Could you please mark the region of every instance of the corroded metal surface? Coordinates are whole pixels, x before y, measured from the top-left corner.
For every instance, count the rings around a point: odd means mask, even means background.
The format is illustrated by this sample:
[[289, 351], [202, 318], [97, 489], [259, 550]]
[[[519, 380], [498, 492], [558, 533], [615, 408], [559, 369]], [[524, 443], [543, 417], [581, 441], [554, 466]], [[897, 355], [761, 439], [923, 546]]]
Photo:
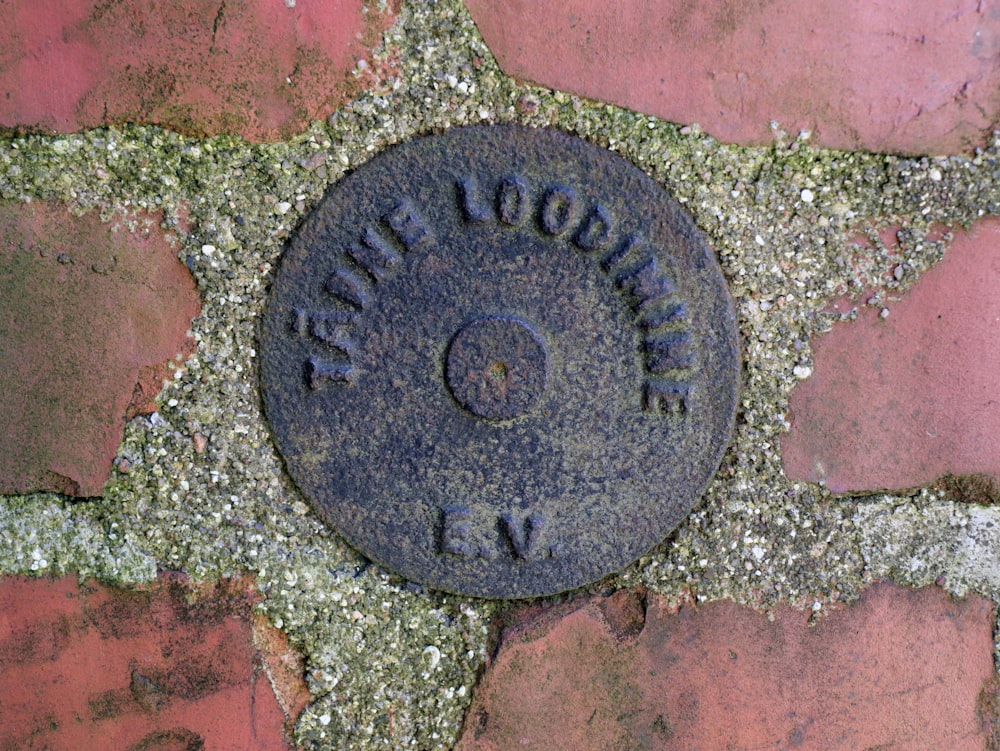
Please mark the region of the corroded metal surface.
[[261, 376], [266, 412], [290, 474], [321, 515], [365, 555], [405, 576], [443, 590], [488, 597], [536, 596], [580, 586], [624, 566], [664, 538], [692, 508], [718, 464], [735, 420], [739, 361], [734, 313], [718, 264], [690, 219], [656, 183], [616, 155], [559, 132], [508, 126], [480, 126], [417, 139], [382, 153], [334, 186], [290, 243], [275, 279], [261, 329]]

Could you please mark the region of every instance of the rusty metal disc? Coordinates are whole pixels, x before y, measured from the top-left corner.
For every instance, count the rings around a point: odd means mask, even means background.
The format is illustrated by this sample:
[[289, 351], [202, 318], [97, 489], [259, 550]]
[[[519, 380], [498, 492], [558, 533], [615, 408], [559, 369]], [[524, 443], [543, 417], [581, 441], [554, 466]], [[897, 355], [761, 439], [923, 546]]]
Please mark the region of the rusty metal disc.
[[278, 448], [293, 479], [323, 518], [373, 561], [434, 588], [483, 597], [526, 597], [554, 593], [589, 583], [628, 564], [663, 539], [689, 512], [717, 467], [733, 427], [740, 362], [733, 308], [716, 259], [689, 217], [653, 180], [617, 155], [560, 132], [511, 126], [476, 126], [419, 138], [387, 150], [333, 186], [293, 239], [280, 264], [261, 325], [261, 376], [264, 404]]

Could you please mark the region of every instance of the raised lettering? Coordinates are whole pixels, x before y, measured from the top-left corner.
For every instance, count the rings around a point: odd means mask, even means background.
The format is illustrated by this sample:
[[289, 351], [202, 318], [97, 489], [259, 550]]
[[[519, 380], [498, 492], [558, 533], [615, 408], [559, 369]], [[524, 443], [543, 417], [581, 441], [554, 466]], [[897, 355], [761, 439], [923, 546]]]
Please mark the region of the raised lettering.
[[516, 557], [523, 559], [528, 558], [539, 537], [544, 520], [541, 516], [534, 514], [519, 520], [513, 513], [502, 514], [500, 518], [501, 527], [513, 550]]
[[553, 187], [547, 193], [543, 201], [541, 213], [541, 221], [542, 229], [549, 235], [559, 235], [567, 230], [573, 218], [576, 202], [576, 195], [572, 189], [563, 187]]
[[655, 329], [660, 327], [683, 322], [687, 320], [687, 313], [685, 305], [679, 302], [675, 302], [660, 306], [655, 307], [647, 306], [642, 315], [638, 320], [639, 324], [646, 329]]
[[294, 309], [293, 312], [293, 321], [292, 325], [293, 331], [301, 337], [308, 335], [308, 324], [309, 320], [308, 313], [305, 311]]
[[353, 246], [348, 250], [349, 256], [376, 280], [383, 278], [384, 273], [399, 263], [401, 259], [399, 255], [373, 227], [366, 227], [361, 237], [361, 244]]
[[587, 217], [576, 234], [574, 240], [577, 246], [586, 251], [598, 250], [608, 242], [613, 228], [613, 221], [608, 211], [599, 203]]
[[420, 218], [408, 199], [404, 199], [386, 216], [386, 221], [398, 240], [407, 251], [412, 251], [430, 240], [430, 232], [426, 225]]
[[618, 277], [616, 281], [623, 291], [632, 296], [634, 302], [633, 306], [638, 312], [651, 303], [669, 295], [677, 290], [660, 270], [655, 255], [637, 268]]
[[[495, 186], [495, 213], [475, 175], [454, 178], [458, 206], [466, 223], [483, 223], [495, 219], [508, 226], [520, 225], [533, 209], [541, 231], [552, 237], [565, 235], [573, 245], [585, 252], [600, 251], [598, 264], [613, 280], [636, 315], [635, 324], [641, 329], [644, 364], [649, 377], [643, 386], [642, 403], [645, 410], [675, 416], [686, 414], [690, 385], [662, 378], [693, 367], [694, 357], [690, 332], [684, 329], [689, 314], [668, 271], [638, 231], [615, 237], [615, 217], [600, 202], [585, 210], [573, 187], [552, 184], [537, 201], [530, 201], [528, 184], [518, 175], [511, 175]], [[407, 197], [383, 217], [384, 224], [365, 226], [359, 242], [347, 249], [347, 254], [366, 274], [347, 268], [336, 268], [325, 284], [327, 291], [354, 311], [313, 313], [295, 311], [293, 326], [298, 335], [314, 337], [347, 357], [348, 363], [331, 364], [313, 357], [308, 364], [308, 381], [314, 389], [327, 381], [353, 383], [356, 372], [349, 361], [356, 346], [346, 327], [357, 322], [357, 312], [367, 309], [379, 281], [402, 260], [402, 253], [414, 251], [432, 240], [431, 230]], [[474, 518], [471, 511], [463, 507], [442, 511], [441, 553], [492, 558], [497, 552], [487, 530], [494, 522], [516, 558], [529, 558], [537, 543], [543, 521], [539, 516], [517, 517], [509, 513], [491, 520]]]
[[467, 508], [461, 507], [441, 509], [441, 525], [440, 548], [441, 552], [468, 557], [474, 556], [478, 551], [477, 547], [471, 542], [472, 532], [472, 512]]
[[643, 342], [643, 347], [645, 351], [647, 368], [650, 373], [659, 374], [672, 370], [691, 368], [692, 362], [691, 341], [689, 333], [685, 331], [674, 331], [646, 337]]
[[600, 263], [603, 270], [609, 272], [615, 267], [624, 261], [639, 244], [642, 238], [636, 234], [629, 234], [622, 239], [617, 248], [612, 251], [602, 258]]
[[644, 407], [645, 411], [657, 412], [671, 416], [682, 417], [686, 414], [690, 388], [687, 384], [660, 380], [648, 380], [644, 386]]
[[474, 178], [467, 177], [456, 180], [456, 186], [458, 190], [459, 200], [465, 220], [473, 223], [484, 222], [490, 218], [490, 209], [481, 203]]
[[342, 363], [330, 364], [316, 357], [311, 357], [307, 363], [307, 381], [311, 389], [319, 389], [325, 382], [344, 383], [354, 383], [356, 372], [350, 363]]
[[312, 315], [310, 322], [310, 333], [315, 337], [333, 348], [342, 352], [349, 357], [354, 352], [354, 344], [344, 324], [351, 321], [344, 321], [344, 315], [336, 313], [321, 313]]
[[441, 509], [440, 525], [439, 552], [466, 557], [479, 557], [491, 561], [497, 553], [477, 538], [477, 529], [472, 511], [466, 506], [457, 506]]
[[326, 283], [326, 289], [333, 296], [358, 309], [364, 309], [368, 304], [370, 298], [365, 285], [359, 277], [346, 269], [336, 268]]
[[517, 176], [513, 176], [503, 180], [497, 190], [497, 211], [500, 221], [511, 226], [519, 224], [524, 218], [527, 212], [527, 185]]
[[296, 309], [293, 318], [293, 330], [301, 336], [311, 335], [317, 339], [349, 355], [353, 349], [353, 344], [347, 333], [346, 326], [357, 321], [357, 313], [353, 311], [340, 311], [313, 313]]

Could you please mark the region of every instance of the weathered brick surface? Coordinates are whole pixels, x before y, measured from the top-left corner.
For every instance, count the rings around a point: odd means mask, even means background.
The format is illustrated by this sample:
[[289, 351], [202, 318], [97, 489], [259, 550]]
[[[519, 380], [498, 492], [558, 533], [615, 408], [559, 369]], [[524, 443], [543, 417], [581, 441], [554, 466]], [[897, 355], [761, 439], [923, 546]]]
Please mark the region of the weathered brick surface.
[[792, 478], [825, 483], [834, 493], [909, 488], [924, 485], [944, 475], [987, 475], [1000, 481], [1000, 295], [1000, 220], [981, 220], [970, 232], [958, 231], [943, 260], [923, 276], [900, 300], [888, 302], [888, 316], [882, 319], [880, 308], [860, 304], [857, 320], [841, 322], [814, 342], [814, 374], [792, 391], [789, 408], [790, 432], [781, 442], [785, 471]]
[[168, 361], [176, 368], [193, 344], [186, 334], [201, 305], [193, 279], [162, 232], [153, 226], [147, 233], [116, 232], [93, 212], [74, 218], [63, 205], [37, 203], [0, 203], [0, 363], [0, 490], [5, 493], [45, 490], [84, 496], [100, 494], [123, 434], [126, 415], [156, 408], [151, 399], [159, 392]]
[[263, 658], [252, 645], [252, 597], [239, 581], [225, 582], [199, 593], [168, 577], [138, 591], [114, 589], [89, 582], [79, 586], [74, 578], [43, 580], [9, 577], [0, 581], [0, 748], [62, 750], [111, 749], [151, 751], [160, 749], [281, 750], [289, 748], [283, 733], [284, 717], [263, 669]]
[[796, 4], [641, 0], [569, 0], [557, 3], [535, 0], [465, 0], [481, 32], [507, 74], [617, 104], [683, 124], [697, 123], [721, 141], [745, 144], [771, 142], [771, 120], [790, 133], [812, 129], [814, 142], [824, 146], [913, 153], [954, 153], [982, 142], [1000, 119], [1000, 15], [992, 4], [956, 1], [911, 3], [906, 0], [822, 0]]
[[0, 27], [0, 125], [69, 132], [114, 122], [143, 122], [198, 134], [237, 133], [251, 140], [277, 140], [299, 133], [311, 120], [324, 118], [352, 90], [351, 70], [367, 55], [393, 17], [370, 10], [362, 0], [326, 0], [322, 2], [287, 2], [283, 0], [251, 0], [227, 3], [219, 0], [121, 0], [112, 3], [93, 0], [8, 0], [3, 5], [5, 21]]
[[458, 749], [468, 751], [651, 749], [717, 751], [732, 749], [793, 749], [811, 751], [874, 749], [948, 749], [952, 751], [982, 751], [991, 737], [997, 692], [992, 659], [993, 604], [979, 595], [956, 600], [936, 588], [914, 590], [883, 583], [867, 590], [857, 604], [836, 608], [811, 626], [810, 613], [779, 606], [770, 618], [727, 600], [672, 610], [657, 598], [619, 592], [614, 598], [597, 598], [560, 617], [549, 616], [538, 625], [507, 629], [497, 656], [477, 689]]

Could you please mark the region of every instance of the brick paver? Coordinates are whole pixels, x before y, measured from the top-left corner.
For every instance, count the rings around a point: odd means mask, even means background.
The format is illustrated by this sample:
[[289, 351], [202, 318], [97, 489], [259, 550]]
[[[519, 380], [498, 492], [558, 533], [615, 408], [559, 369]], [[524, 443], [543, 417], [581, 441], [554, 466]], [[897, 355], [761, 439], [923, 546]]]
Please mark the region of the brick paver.
[[164, 376], [171, 376], [194, 344], [186, 335], [201, 306], [193, 278], [156, 224], [145, 233], [115, 232], [112, 225], [102, 223], [95, 211], [76, 218], [62, 204], [0, 202], [0, 389], [0, 493], [48, 490], [83, 496], [100, 494], [123, 434], [126, 416], [152, 410]]
[[997, 687], [993, 665], [993, 604], [979, 595], [955, 600], [937, 588], [914, 590], [884, 583], [867, 590], [856, 604], [836, 608], [810, 626], [810, 613], [780, 605], [769, 617], [726, 600], [672, 610], [659, 598], [622, 590], [611, 598], [595, 598], [558, 618], [548, 614], [539, 625], [508, 629], [493, 662], [476, 691], [458, 751], [494, 751], [643, 749], [719, 751], [734, 749], [795, 749], [799, 751], [858, 751], [865, 749], [980, 751], [998, 740], [994, 730]]
[[250, 140], [280, 140], [303, 130], [310, 120], [325, 118], [355, 87], [350, 72], [367, 57], [393, 16], [374, 12], [361, 0], [329, 0], [322, 2], [255, 0], [228, 3], [223, 0], [127, 0], [108, 3], [95, 0], [11, 0], [4, 4], [4, 22], [0, 28], [0, 126], [31, 127], [64, 132], [124, 121], [150, 123], [196, 134], [236, 133]]
[[835, 493], [918, 487], [945, 475], [985, 475], [1000, 479], [1000, 380], [1000, 255], [1000, 220], [981, 220], [969, 233], [959, 230], [941, 262], [925, 274], [897, 301], [888, 301], [884, 318], [881, 307], [865, 306], [863, 300], [845, 304], [858, 306], [857, 320], [840, 322], [814, 342], [814, 373], [791, 393], [789, 412], [791, 431], [781, 442], [785, 471], [792, 478], [824, 483]]
[[136, 591], [107, 588], [91, 581], [79, 586], [73, 577], [43, 581], [11, 577], [0, 580], [0, 748], [12, 749], [153, 751], [163, 749], [198, 749], [279, 751], [288, 748], [282, 731], [285, 720], [251, 639], [251, 598], [241, 581], [223, 582], [207, 591], [195, 592], [171, 577]]
[[771, 120], [791, 134], [810, 129], [815, 143], [831, 147], [914, 153], [953, 153], [983, 142], [1000, 116], [1000, 67], [995, 63], [1000, 47], [1000, 17], [990, 3], [829, 0], [789, 4], [777, 3], [690, 2], [686, 0], [570, 0], [556, 3], [539, 0], [465, 0], [479, 28], [506, 74], [617, 104], [683, 124], [697, 123], [721, 141], [746, 144], [772, 142]]

